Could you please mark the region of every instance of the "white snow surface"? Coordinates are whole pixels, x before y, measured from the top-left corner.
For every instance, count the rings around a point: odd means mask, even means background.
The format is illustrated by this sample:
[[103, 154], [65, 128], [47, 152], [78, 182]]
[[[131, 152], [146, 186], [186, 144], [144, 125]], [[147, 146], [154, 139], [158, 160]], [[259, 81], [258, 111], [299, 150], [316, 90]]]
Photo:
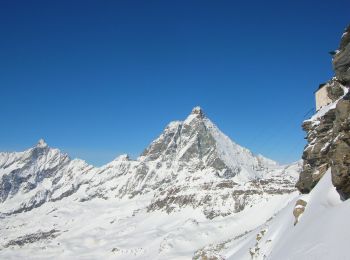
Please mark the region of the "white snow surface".
[[232, 237], [244, 237], [257, 229], [299, 195], [293, 187], [301, 167], [301, 162], [282, 166], [260, 155], [256, 156], [247, 149], [236, 144], [220, 131], [204, 114], [197, 106], [185, 121], [171, 122], [164, 131], [145, 151], [137, 160], [130, 160], [127, 155], [122, 155], [106, 165], [96, 168], [79, 159], [71, 160], [68, 155], [50, 147], [42, 140], [34, 147], [23, 152], [0, 153], [0, 259], [6, 259], [150, 259], [191, 259], [198, 249], [232, 240]]
[[[303, 260], [316, 259], [320, 260], [337, 259], [341, 260], [349, 259], [347, 248], [349, 227], [348, 222], [348, 216], [350, 213], [350, 201], [341, 201], [340, 197], [332, 183], [330, 170], [328, 170], [310, 194], [297, 196], [287, 204], [288, 205], [275, 215], [268, 221], [259, 227], [249, 232], [244, 236], [240, 237], [233, 237], [219, 244], [207, 246], [203, 250], [209, 255], [214, 255], [226, 259], [261, 259], [278, 260], [282, 259], [291, 260]], [[299, 217], [299, 221], [295, 226], [293, 212], [297, 200], [302, 199], [307, 202], [305, 212]]]

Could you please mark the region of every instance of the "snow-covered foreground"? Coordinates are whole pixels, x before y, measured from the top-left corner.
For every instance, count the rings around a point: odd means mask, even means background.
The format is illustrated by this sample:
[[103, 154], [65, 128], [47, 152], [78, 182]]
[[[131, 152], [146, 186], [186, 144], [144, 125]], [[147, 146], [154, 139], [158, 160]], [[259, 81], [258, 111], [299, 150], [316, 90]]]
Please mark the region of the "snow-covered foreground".
[[[341, 201], [339, 195], [332, 184], [330, 169], [312, 191], [310, 194], [297, 196], [282, 210], [267, 222], [243, 236], [229, 239], [221, 243], [208, 246], [201, 250], [202, 254], [221, 257], [225, 259], [269, 259], [273, 260], [288, 259], [303, 259], [307, 260], [311, 259], [326, 260], [331, 259], [344, 260], [349, 259], [349, 254], [347, 250], [349, 228], [348, 221], [348, 217], [350, 213], [350, 201]], [[294, 219], [293, 212], [296, 201], [301, 199], [306, 201], [307, 205], [304, 212], [300, 217], [298, 223], [294, 225], [295, 217]]]
[[[285, 206], [294, 196], [287, 195], [272, 197], [257, 205], [231, 216], [207, 219], [201, 211], [190, 208], [185, 208], [180, 211], [169, 214], [160, 211], [152, 212], [147, 212], [146, 207], [150, 199], [146, 196], [141, 198], [129, 200], [109, 200], [97, 199], [85, 202], [64, 201], [47, 203], [40, 207], [27, 212], [3, 218], [0, 227], [1, 238], [0, 243], [5, 245], [0, 252], [0, 257], [5, 259], [18, 258], [34, 259], [55, 257], [55, 259], [106, 259], [190, 259], [196, 250], [211, 243], [218, 243], [256, 228], [267, 221], [274, 213]], [[49, 236], [45, 235], [51, 232]]]

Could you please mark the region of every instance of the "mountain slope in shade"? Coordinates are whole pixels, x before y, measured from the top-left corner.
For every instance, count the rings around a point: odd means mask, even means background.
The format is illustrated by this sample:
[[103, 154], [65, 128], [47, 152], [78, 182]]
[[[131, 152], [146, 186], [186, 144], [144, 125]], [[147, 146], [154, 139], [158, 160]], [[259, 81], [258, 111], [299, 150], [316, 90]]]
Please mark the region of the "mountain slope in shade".
[[120, 156], [111, 162], [99, 168], [94, 167], [78, 159], [73, 160], [57, 149], [50, 148], [42, 139], [35, 147], [23, 152], [0, 154], [0, 221], [5, 225], [0, 225], [0, 257], [21, 257], [33, 253], [46, 257], [62, 255], [62, 259], [78, 257], [97, 258], [101, 257], [125, 259], [137, 258], [141, 259], [188, 258], [198, 249], [210, 243], [221, 241], [225, 237], [229, 237], [227, 230], [231, 230], [235, 234], [240, 235], [262, 224], [296, 195], [294, 184], [300, 168], [300, 163], [283, 166], [261, 156], [255, 156], [247, 149], [236, 144], [225, 135], [208, 119], [200, 108], [196, 107], [184, 121], [176, 121], [169, 124], [158, 138], [149, 145], [137, 160], [130, 160], [127, 155]]

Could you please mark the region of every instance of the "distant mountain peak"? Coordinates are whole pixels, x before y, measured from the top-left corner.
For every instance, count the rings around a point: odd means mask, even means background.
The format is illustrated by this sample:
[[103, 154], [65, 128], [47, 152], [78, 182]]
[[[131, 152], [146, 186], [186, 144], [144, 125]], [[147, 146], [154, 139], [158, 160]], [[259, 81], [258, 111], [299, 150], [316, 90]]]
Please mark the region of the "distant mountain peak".
[[206, 117], [203, 111], [200, 107], [195, 107], [187, 118], [183, 121], [176, 121], [169, 124], [158, 138], [153, 141], [145, 150], [140, 158], [145, 161], [156, 161], [162, 163], [166, 163], [167, 167], [172, 168], [191, 169], [196, 171], [204, 168], [209, 169], [220, 177], [227, 178], [231, 178], [235, 177], [235, 182], [246, 182], [256, 178], [261, 178], [268, 169], [275, 167], [277, 163], [262, 156], [256, 156], [247, 149], [233, 142], [230, 138], [220, 131], [217, 127], [210, 119]]
[[197, 115], [201, 117], [201, 118], [205, 117], [205, 114], [203, 110], [200, 106], [197, 106], [193, 108], [191, 114], [192, 115]]
[[38, 142], [36, 146], [36, 147], [40, 148], [44, 148], [48, 147], [48, 146], [44, 139], [41, 138]]

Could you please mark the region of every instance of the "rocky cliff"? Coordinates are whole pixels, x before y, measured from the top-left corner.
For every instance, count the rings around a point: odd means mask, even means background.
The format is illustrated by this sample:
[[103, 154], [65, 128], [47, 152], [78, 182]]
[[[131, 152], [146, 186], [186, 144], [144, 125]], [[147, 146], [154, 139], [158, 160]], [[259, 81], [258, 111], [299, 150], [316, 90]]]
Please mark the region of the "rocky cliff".
[[305, 148], [302, 157], [304, 161], [303, 168], [296, 186], [302, 193], [309, 193], [329, 168], [331, 168], [332, 180], [333, 184], [343, 199], [350, 199], [350, 94], [349, 90], [350, 84], [350, 26], [348, 26], [342, 36], [339, 48], [335, 53], [333, 59], [333, 66], [335, 75], [326, 85], [327, 91], [332, 103], [322, 108], [313, 116], [308, 120], [304, 121], [302, 127], [307, 133], [307, 139], [308, 143]]

